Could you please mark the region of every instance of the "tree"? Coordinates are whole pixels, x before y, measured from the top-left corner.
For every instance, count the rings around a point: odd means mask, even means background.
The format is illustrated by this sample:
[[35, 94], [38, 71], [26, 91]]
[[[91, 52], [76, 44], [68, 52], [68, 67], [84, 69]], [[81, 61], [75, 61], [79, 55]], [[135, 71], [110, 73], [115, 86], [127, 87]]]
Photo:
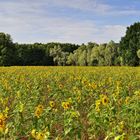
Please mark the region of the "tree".
[[118, 65], [119, 61], [118, 63], [119, 59], [118, 61], [118, 47], [119, 47], [114, 41], [110, 41], [106, 46], [105, 51], [105, 65], [109, 65], [110, 66], [114, 65]]
[[97, 66], [98, 65], [99, 57], [99, 52], [98, 47], [100, 46], [95, 46], [97, 47], [92, 48], [91, 55], [91, 61], [93, 66]]
[[92, 53], [91, 57], [92, 61], [92, 65], [97, 66], [97, 65], [102, 66], [106, 65], [105, 64], [105, 51], [106, 45], [104, 44], [99, 45], [101, 46], [97, 46], [92, 49]]
[[70, 55], [68, 57], [67, 64], [76, 65], [86, 65], [87, 61], [86, 62], [87, 58], [87, 55], [85, 49], [86, 51], [86, 47], [83, 43], [81, 46], [72, 53], [70, 53]]
[[137, 52], [137, 55], [139, 59], [139, 66], [140, 64], [140, 48]]
[[95, 47], [100, 46], [96, 43], [92, 42], [88, 42], [86, 49], [87, 47], [87, 52], [86, 50], [87, 54], [87, 63], [89, 66], [93, 65], [92, 56], [92, 49]]
[[60, 45], [57, 46], [54, 46], [54, 48], [51, 48], [50, 51], [50, 56], [54, 57], [53, 58], [54, 64], [56, 65], [60, 65], [65, 66], [67, 61], [67, 58], [69, 54], [70, 53], [62, 51], [62, 47], [61, 49]]
[[0, 65], [3, 66], [8, 66], [13, 65], [15, 64], [16, 54], [15, 56], [16, 51], [14, 47], [14, 45], [12, 41], [11, 36], [8, 34], [2, 33], [1, 31], [0, 36]]
[[139, 59], [137, 55], [137, 52], [140, 48], [140, 22], [136, 22], [138, 23], [135, 23], [129, 27], [127, 27], [126, 35], [121, 39], [120, 44], [120, 54], [122, 58], [123, 62], [124, 65], [128, 65], [135, 66], [139, 65]]

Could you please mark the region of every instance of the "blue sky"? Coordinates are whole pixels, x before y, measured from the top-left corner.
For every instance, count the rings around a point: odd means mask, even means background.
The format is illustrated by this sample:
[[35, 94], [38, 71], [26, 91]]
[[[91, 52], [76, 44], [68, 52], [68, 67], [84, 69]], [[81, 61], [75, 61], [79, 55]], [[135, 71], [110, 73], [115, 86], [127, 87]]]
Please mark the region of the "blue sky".
[[14, 42], [25, 43], [31, 43], [40, 42], [44, 43], [51, 42], [66, 42], [79, 44], [84, 43], [91, 42], [89, 41], [100, 43], [108, 42], [111, 40], [118, 42], [120, 41], [121, 37], [125, 35], [126, 27], [136, 22], [140, 21], [140, 0], [0, 0], [0, 32], [4, 32], [10, 34], [12, 37]]

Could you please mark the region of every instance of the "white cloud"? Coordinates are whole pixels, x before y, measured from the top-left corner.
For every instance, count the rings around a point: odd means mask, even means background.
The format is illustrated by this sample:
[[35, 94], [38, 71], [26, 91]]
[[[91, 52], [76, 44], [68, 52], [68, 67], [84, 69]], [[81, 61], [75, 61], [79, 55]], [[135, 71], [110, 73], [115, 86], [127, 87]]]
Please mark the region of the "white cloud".
[[[96, 0], [70, 0], [72, 1], [64, 0], [46, 0], [32, 0], [29, 1], [25, 0], [16, 0], [13, 2], [7, 0], [7, 1], [0, 2], [0, 20], [1, 18], [0, 27], [0, 31], [2, 31], [11, 34], [11, 35], [15, 42], [25, 42], [29, 43], [38, 42], [44, 42], [57, 41], [62, 42], [81, 43], [85, 43], [90, 41], [94, 41], [100, 43], [107, 42], [111, 40], [119, 41], [120, 37], [124, 35], [125, 31], [125, 26], [119, 25], [106, 25], [102, 26], [98, 25], [95, 21], [86, 19], [87, 20], [74, 19], [71, 17], [52, 17], [49, 10], [50, 6], [59, 7], [66, 7], [73, 8], [86, 11], [94, 12], [102, 14], [108, 13], [113, 9], [109, 5], [101, 3]], [[123, 14], [120, 10], [120, 14]]]
[[111, 40], [115, 40], [113, 41], [119, 42], [122, 36], [123, 37], [125, 34], [126, 30], [126, 26], [120, 25], [106, 25], [101, 28], [99, 28], [99, 31], [97, 35], [96, 33], [95, 40], [98, 42], [102, 42], [100, 43], [105, 42], [109, 42]]
[[[80, 22], [78, 21], [72, 22], [71, 23], [69, 19], [58, 19], [54, 18], [56, 19], [48, 19], [48, 21], [46, 20], [43, 21], [44, 23], [47, 22], [47, 26], [41, 26], [37, 28], [34, 26], [33, 25], [32, 29], [26, 25], [19, 29], [19, 28], [15, 30], [19, 30], [18, 33], [14, 33], [13, 36], [18, 42], [52, 42], [54, 41], [59, 42], [63, 42], [80, 43], [78, 44], [85, 43], [91, 41], [99, 43], [109, 42], [110, 40], [119, 41], [121, 36], [123, 36], [125, 32], [126, 27], [119, 25], [113, 25], [103, 26], [101, 27], [97, 25], [92, 23], [92, 21], [88, 21]], [[17, 35], [20, 33], [23, 35], [21, 38]], [[25, 36], [25, 39], [22, 37]], [[34, 32], [33, 30], [34, 27]], [[28, 27], [28, 31], [27, 29]]]
[[12, 35], [14, 41], [21, 42], [49, 42], [53, 41], [62, 42], [81, 43], [85, 43], [90, 41], [94, 41], [99, 43], [106, 42], [111, 41], [109, 40], [119, 41], [120, 37], [124, 35], [125, 31], [125, 27], [120, 25], [110, 25], [100, 26], [96, 25], [93, 21], [88, 20], [82, 21], [75, 20], [68, 18], [54, 18], [50, 17], [46, 18], [41, 17], [37, 19], [32, 17], [32, 21], [28, 18], [22, 20], [22, 16], [19, 20], [19, 18], [12, 19], [14, 18], [7, 18], [2, 20], [5, 22], [0, 22], [0, 30], [8, 33]]
[[106, 15], [111, 16], [115, 16], [113, 17], [120, 16], [140, 16], [140, 10], [130, 9], [132, 8], [128, 9], [115, 9], [115, 8], [109, 12], [105, 13]]
[[114, 6], [116, 5], [111, 5], [103, 2], [103, 0], [48, 0], [48, 1], [50, 4], [62, 7], [67, 7], [77, 9], [82, 11], [86, 11], [94, 13], [101, 15], [105, 15], [118, 16], [123, 15], [121, 16], [130, 15], [140, 15], [140, 11], [139, 9], [135, 9], [135, 6], [131, 5], [130, 7], [130, 5], [128, 6], [124, 5], [122, 10], [120, 5], [120, 7]]
[[63, 6], [66, 7], [78, 9], [84, 11], [91, 11], [99, 13], [101, 13], [109, 11], [111, 8], [111, 6], [103, 3], [101, 2], [99, 1], [101, 0], [69, 0], [71, 1], [65, 0], [51, 0], [51, 2], [55, 5]]

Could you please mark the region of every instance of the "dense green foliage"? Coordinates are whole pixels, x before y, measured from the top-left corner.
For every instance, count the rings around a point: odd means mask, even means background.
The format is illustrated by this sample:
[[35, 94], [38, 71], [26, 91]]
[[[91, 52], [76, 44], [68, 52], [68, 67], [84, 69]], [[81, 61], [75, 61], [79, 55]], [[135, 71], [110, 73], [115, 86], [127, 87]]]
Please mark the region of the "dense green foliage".
[[7, 65], [5, 66], [10, 65], [14, 65], [15, 63], [14, 57], [15, 55], [15, 48], [13, 43], [12, 42], [10, 35], [2, 33], [0, 33], [0, 65]]
[[139, 53], [137, 53], [140, 48], [140, 22], [139, 22], [137, 23], [136, 23], [127, 28], [126, 35], [121, 39], [120, 46], [120, 50], [122, 58], [123, 64], [126, 65], [136, 66], [140, 64], [139, 62], [140, 56], [139, 58]]
[[44, 44], [40, 43], [28, 44], [23, 44], [13, 43], [10, 35], [4, 33], [0, 33], [0, 65], [2, 66], [19, 65], [24, 65], [22, 66], [29, 65], [59, 65], [63, 66], [68, 65], [89, 66], [106, 66], [125, 65], [136, 66], [140, 65], [140, 24], [139, 22], [134, 24], [127, 28], [126, 35], [121, 39], [120, 43], [116, 43], [113, 41], [108, 42], [110, 43], [99, 44], [91, 42], [90, 42], [86, 44], [78, 45], [67, 43], [53, 43], [55, 42]]

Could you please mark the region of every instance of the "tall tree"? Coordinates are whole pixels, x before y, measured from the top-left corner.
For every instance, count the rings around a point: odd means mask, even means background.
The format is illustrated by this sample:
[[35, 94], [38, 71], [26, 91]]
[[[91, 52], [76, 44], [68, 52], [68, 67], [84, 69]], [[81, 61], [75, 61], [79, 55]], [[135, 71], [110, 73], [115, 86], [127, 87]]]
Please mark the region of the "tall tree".
[[109, 65], [110, 66], [114, 65], [118, 65], [119, 61], [118, 63], [119, 60], [118, 59], [118, 46], [119, 48], [118, 43], [117, 45], [114, 41], [110, 41], [107, 45], [105, 49], [105, 65]]
[[139, 66], [140, 64], [140, 48], [137, 52], [137, 55], [139, 59]]
[[137, 55], [137, 52], [140, 48], [140, 22], [136, 22], [138, 23], [135, 23], [129, 27], [127, 27], [126, 35], [121, 39], [120, 44], [120, 54], [122, 58], [123, 62], [124, 66], [125, 65], [137, 66], [139, 63], [139, 59]]
[[14, 45], [12, 41], [11, 36], [8, 34], [2, 33], [1, 31], [0, 36], [0, 65], [3, 66], [7, 66], [14, 65], [15, 63], [15, 58], [16, 60], [15, 55], [16, 49], [15, 51]]
[[65, 66], [67, 61], [67, 58], [69, 54], [70, 53], [62, 51], [62, 49], [60, 45], [56, 45], [58, 46], [54, 46], [54, 48], [51, 48], [50, 51], [50, 56], [54, 57], [53, 58], [54, 64], [57, 65], [61, 65]]

